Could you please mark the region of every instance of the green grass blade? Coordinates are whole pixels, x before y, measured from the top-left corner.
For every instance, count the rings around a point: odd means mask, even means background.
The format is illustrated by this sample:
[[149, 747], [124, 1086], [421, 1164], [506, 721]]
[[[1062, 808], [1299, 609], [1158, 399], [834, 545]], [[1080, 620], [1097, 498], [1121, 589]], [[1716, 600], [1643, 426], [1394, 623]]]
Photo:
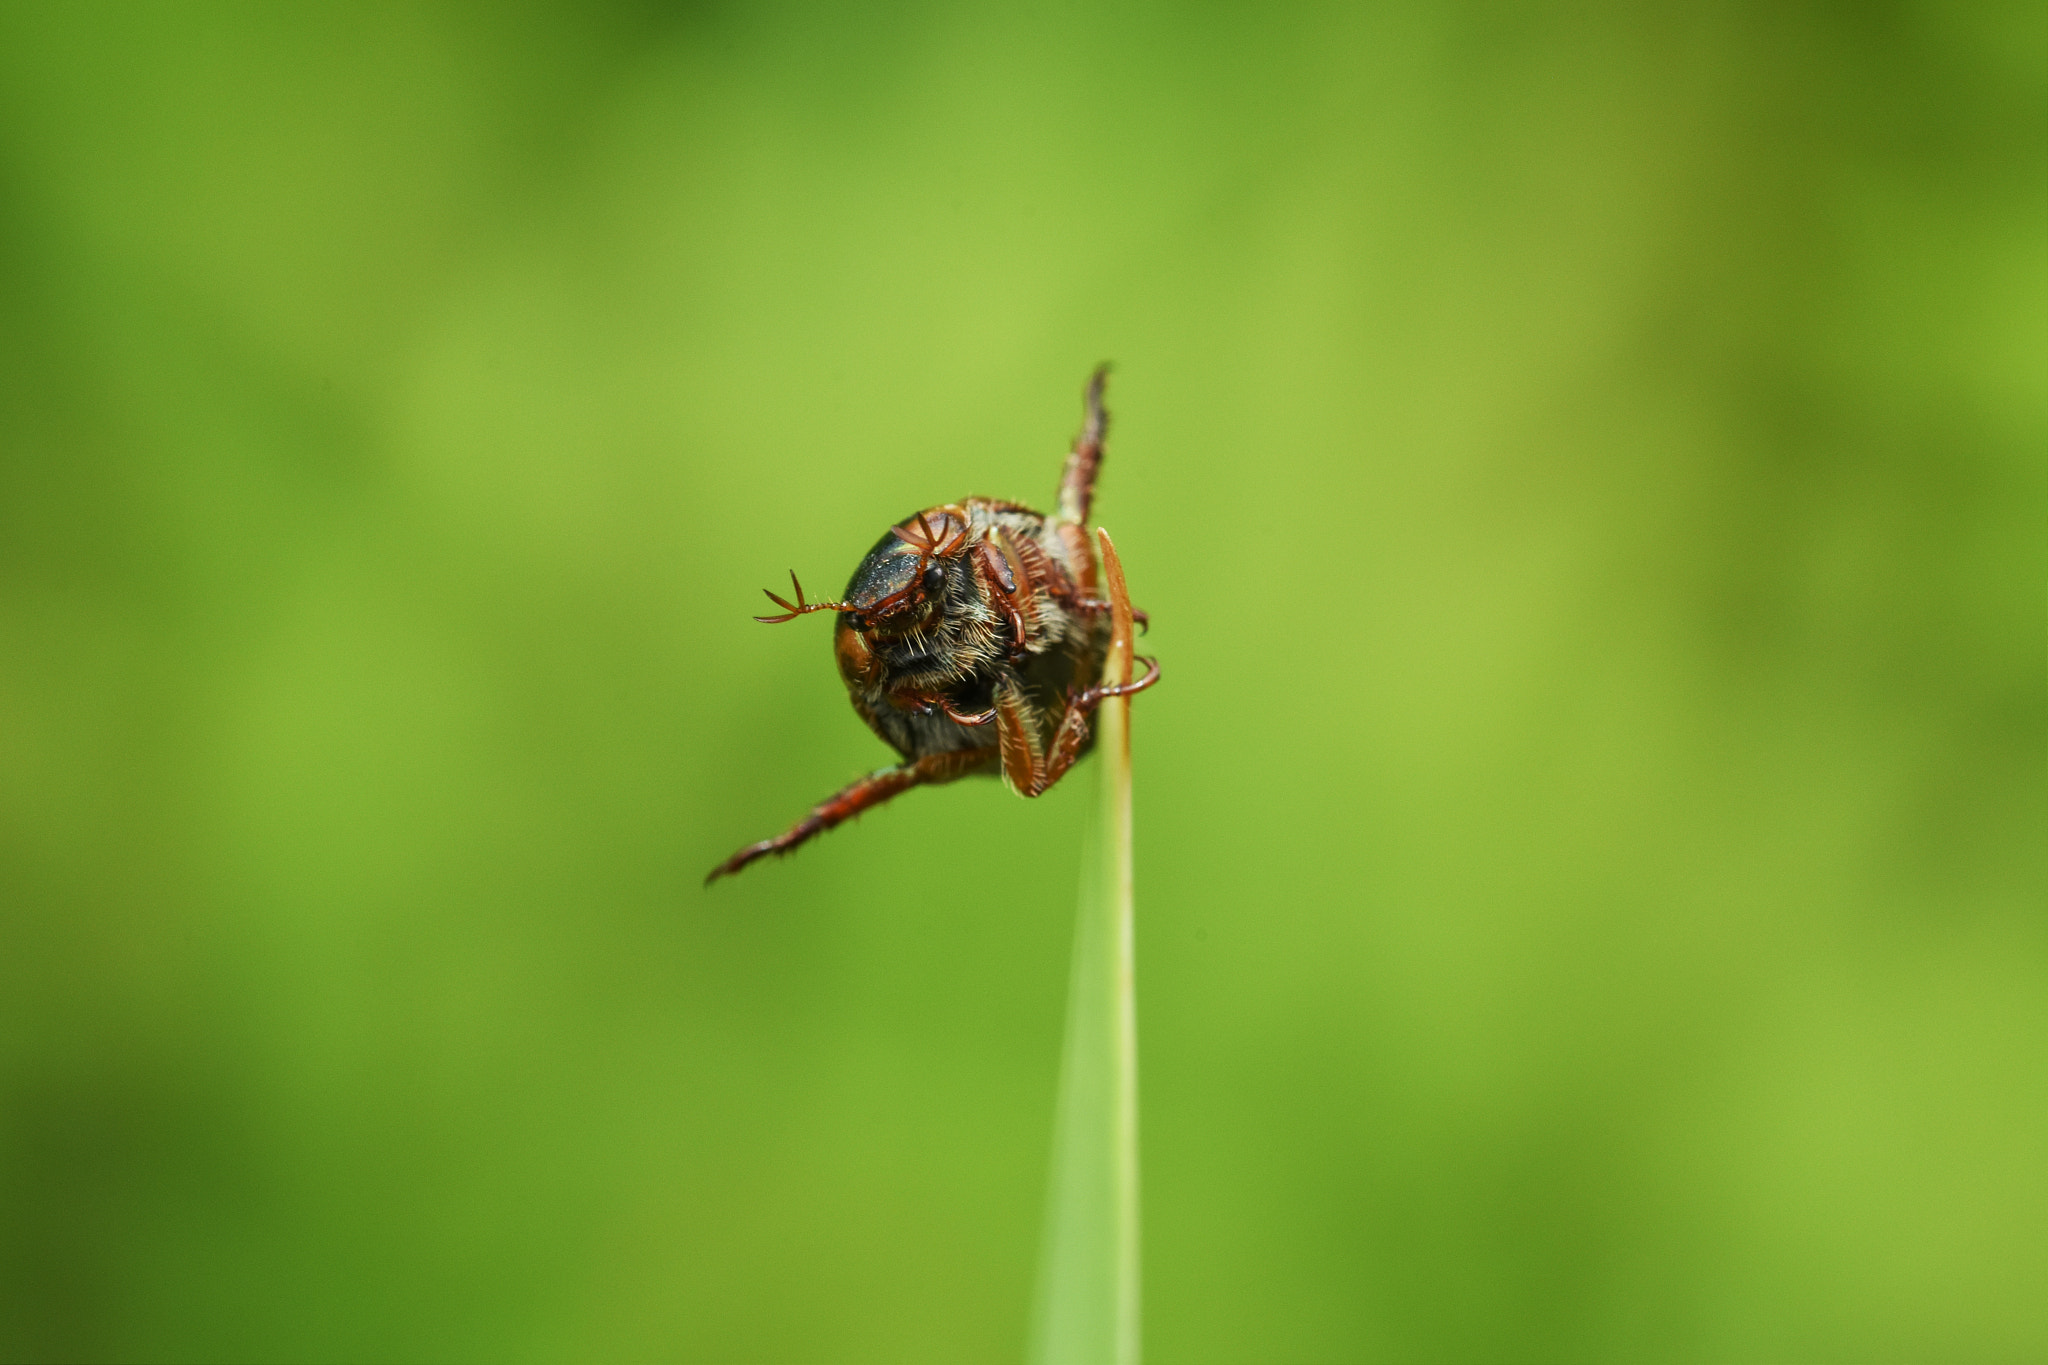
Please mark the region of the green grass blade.
[[[1029, 1355], [1032, 1365], [1137, 1365], [1140, 1354], [1139, 1271], [1139, 1194], [1133, 920], [1131, 771], [1128, 698], [1104, 700], [1096, 716], [1101, 799], [1084, 862], [1056, 1118], [1052, 1185]], [[1131, 675], [1132, 623], [1122, 569], [1108, 534], [1097, 530], [1103, 565], [1114, 612], [1114, 634], [1104, 681], [1123, 682]]]

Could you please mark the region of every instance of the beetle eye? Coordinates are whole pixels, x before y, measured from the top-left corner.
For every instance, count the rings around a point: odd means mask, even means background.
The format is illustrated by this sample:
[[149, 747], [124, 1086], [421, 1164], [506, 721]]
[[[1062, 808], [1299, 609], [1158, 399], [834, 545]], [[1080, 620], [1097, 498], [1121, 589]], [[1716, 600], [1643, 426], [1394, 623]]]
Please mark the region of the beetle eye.
[[938, 564], [929, 564], [924, 571], [921, 580], [923, 590], [926, 596], [936, 596], [945, 585], [945, 573]]

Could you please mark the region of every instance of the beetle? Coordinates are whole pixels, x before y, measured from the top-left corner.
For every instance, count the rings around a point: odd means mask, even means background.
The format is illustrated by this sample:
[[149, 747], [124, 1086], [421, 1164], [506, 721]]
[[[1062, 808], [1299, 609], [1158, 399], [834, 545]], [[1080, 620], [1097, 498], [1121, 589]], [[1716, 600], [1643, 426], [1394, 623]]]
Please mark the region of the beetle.
[[754, 619], [773, 625], [825, 610], [837, 613], [833, 653], [855, 711], [903, 760], [855, 781], [820, 803], [783, 834], [743, 847], [707, 874], [706, 885], [771, 854], [780, 855], [913, 787], [996, 773], [1020, 796], [1037, 797], [1054, 785], [1093, 745], [1092, 714], [1105, 698], [1140, 693], [1160, 680], [1156, 659], [1144, 658], [1145, 676], [1112, 685], [1101, 681], [1112, 633], [1111, 604], [1100, 592], [1097, 561], [1086, 530], [1109, 418], [1102, 402], [1107, 366], [1095, 369], [1084, 391], [1084, 424], [1065, 464], [1051, 517], [1017, 503], [973, 497], [922, 510], [889, 528], [855, 570], [841, 601], [809, 602], [792, 570], [793, 601], [764, 589], [782, 613]]

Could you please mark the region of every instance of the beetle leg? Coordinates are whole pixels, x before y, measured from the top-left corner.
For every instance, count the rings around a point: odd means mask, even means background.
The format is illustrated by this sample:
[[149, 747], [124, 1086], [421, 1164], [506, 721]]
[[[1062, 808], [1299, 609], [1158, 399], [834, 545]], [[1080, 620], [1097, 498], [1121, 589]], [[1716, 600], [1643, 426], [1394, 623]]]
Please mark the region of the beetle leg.
[[1090, 513], [1094, 486], [1102, 457], [1108, 417], [1102, 401], [1108, 366], [1104, 363], [1094, 370], [1085, 391], [1085, 422], [1064, 467], [1058, 497], [1057, 518], [1077, 526], [1085, 525]]
[[1064, 466], [1055, 513], [1048, 528], [1059, 546], [1075, 587], [1092, 594], [1097, 584], [1094, 550], [1085, 529], [1092, 505], [1094, 487], [1102, 459], [1108, 416], [1102, 401], [1107, 365], [1097, 367], [1086, 388], [1084, 425]]
[[1012, 657], [1024, 652], [1028, 641], [1027, 626], [1018, 605], [1017, 579], [1008, 560], [997, 546], [985, 541], [976, 547], [975, 554], [981, 562], [983, 574], [1011, 627], [1013, 638]]
[[1034, 797], [1042, 793], [1051, 783], [1051, 778], [1045, 775], [1047, 764], [1040, 756], [1028, 712], [1020, 690], [1012, 683], [998, 684], [995, 700], [998, 745], [1005, 782], [1021, 796]]
[[[1094, 612], [1107, 612], [1113, 610], [1113, 604], [1106, 599], [1079, 597], [1072, 600], [1068, 605], [1075, 610]], [[1149, 616], [1146, 612], [1133, 608], [1130, 614], [1143, 632], [1149, 629]]]
[[1054, 785], [1076, 760], [1089, 735], [1091, 714], [1105, 698], [1133, 695], [1154, 686], [1161, 674], [1156, 660], [1142, 656], [1137, 660], [1148, 667], [1144, 677], [1120, 684], [1095, 686], [1071, 696], [1049, 743], [1041, 754], [1032, 734], [1022, 693], [1012, 682], [998, 687], [995, 707], [999, 749], [1004, 777], [1011, 787], [1025, 797], [1037, 797]]
[[1110, 697], [1134, 695], [1151, 687], [1159, 680], [1160, 670], [1156, 659], [1148, 656], [1136, 656], [1134, 662], [1144, 663], [1148, 670], [1145, 676], [1119, 684], [1099, 685], [1090, 688], [1077, 695], [1072, 704], [1091, 710]]
[[938, 705], [945, 715], [956, 723], [968, 727], [977, 727], [991, 723], [995, 720], [997, 712], [993, 706], [987, 710], [971, 714], [963, 714], [955, 710], [948, 699], [941, 698]]
[[1089, 734], [1089, 708], [1070, 700], [1050, 740], [1041, 751], [1030, 725], [1022, 692], [1012, 683], [998, 689], [996, 700], [998, 739], [1004, 776], [1009, 786], [1023, 797], [1035, 797], [1044, 793], [1072, 766]]
[[783, 855], [812, 838], [916, 786], [942, 784], [993, 766], [998, 753], [994, 748], [936, 753], [893, 768], [883, 769], [857, 780], [813, 808], [809, 814], [781, 835], [744, 847], [712, 870], [705, 880], [707, 885], [721, 876], [732, 875], [765, 855]]
[[900, 686], [889, 691], [886, 697], [888, 703], [894, 710], [927, 718], [936, 712], [938, 702], [935, 694]]
[[991, 723], [997, 714], [994, 708], [971, 714], [959, 712], [945, 694], [899, 689], [888, 694], [889, 704], [897, 710], [923, 717], [941, 713], [962, 726], [977, 727]]

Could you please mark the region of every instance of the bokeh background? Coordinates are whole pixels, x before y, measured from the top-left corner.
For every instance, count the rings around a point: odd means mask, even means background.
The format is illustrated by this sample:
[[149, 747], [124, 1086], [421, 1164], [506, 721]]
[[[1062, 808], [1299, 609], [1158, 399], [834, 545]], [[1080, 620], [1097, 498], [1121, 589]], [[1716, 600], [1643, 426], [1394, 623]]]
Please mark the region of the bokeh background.
[[1118, 363], [1102, 496], [1168, 679], [1136, 707], [1148, 1350], [1156, 1362], [2007, 1360], [2048, 1358], [2048, 487], [2048, 9], [2023, 5], [697, 5], [7, 7], [0, 37], [0, 1355], [18, 1360], [1009, 1360], [1021, 1353], [1036, 1252], [1087, 780], [1026, 805], [988, 782], [913, 794], [788, 861], [703, 891], [704, 869], [887, 755], [844, 704], [822, 620], [765, 629], [747, 619], [791, 567], [829, 593], [891, 520], [968, 492], [1047, 502], [1094, 361]]

